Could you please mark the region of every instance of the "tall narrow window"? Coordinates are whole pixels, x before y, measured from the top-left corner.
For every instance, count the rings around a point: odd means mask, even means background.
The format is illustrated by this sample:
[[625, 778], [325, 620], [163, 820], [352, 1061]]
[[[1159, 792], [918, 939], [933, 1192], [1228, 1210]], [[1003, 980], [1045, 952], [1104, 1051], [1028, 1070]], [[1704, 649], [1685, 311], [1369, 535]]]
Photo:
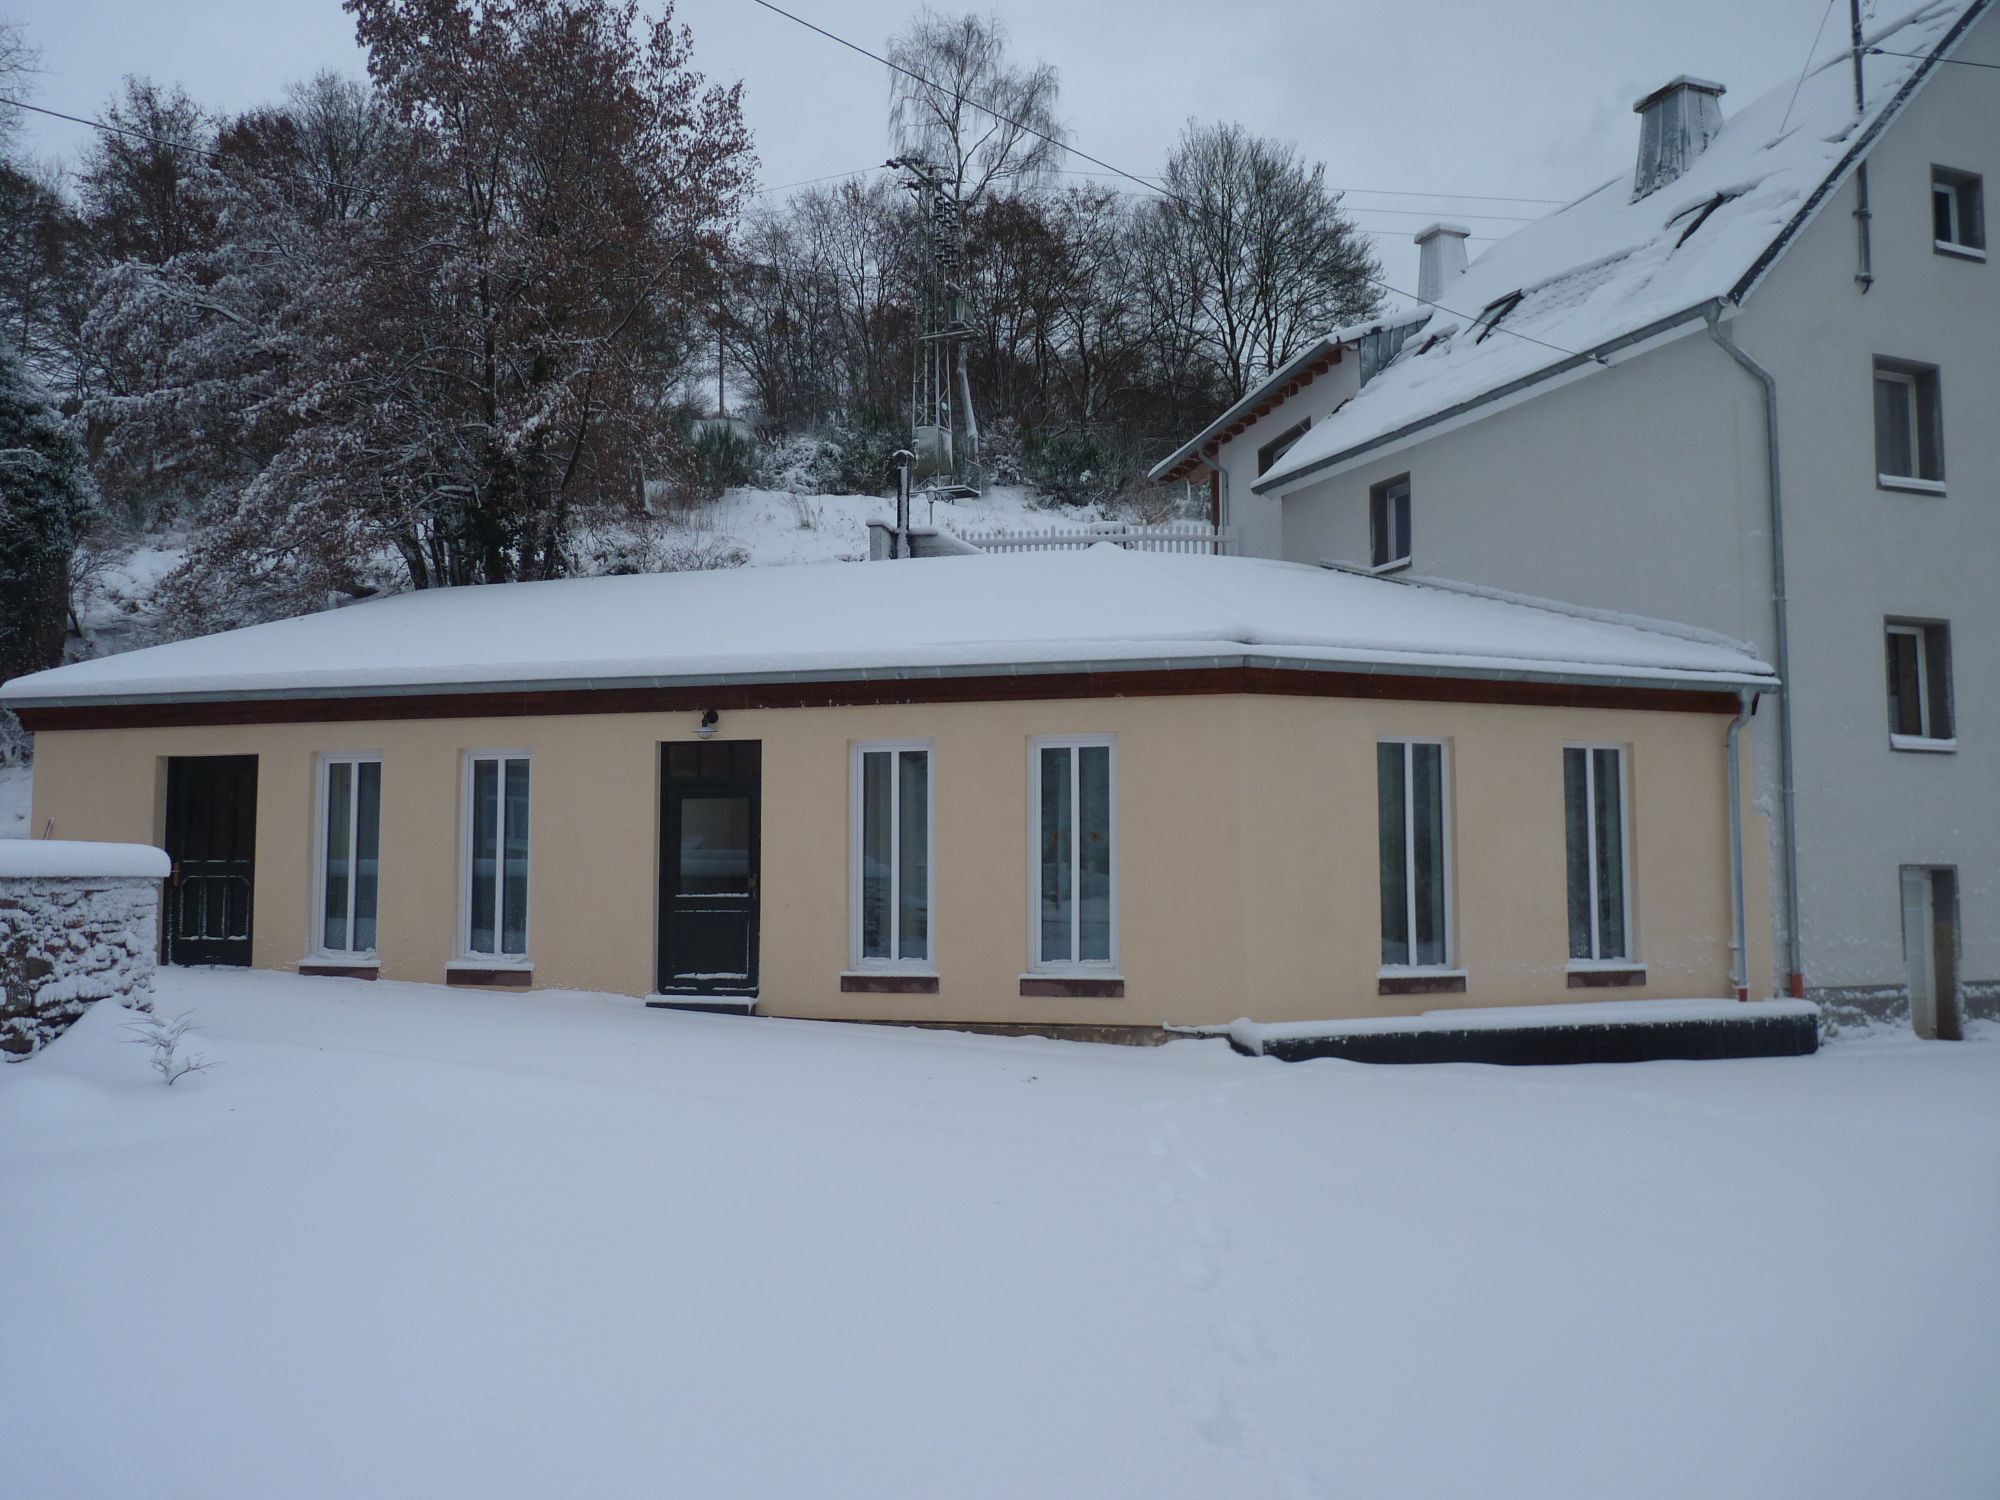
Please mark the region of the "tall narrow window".
[[1378, 744], [1378, 788], [1381, 898], [1382, 962], [1385, 967], [1445, 968], [1450, 962], [1448, 893], [1449, 865], [1445, 748], [1441, 742], [1392, 740]]
[[381, 763], [373, 753], [325, 756], [320, 763], [315, 949], [326, 953], [373, 954], [377, 947], [378, 875]]
[[1876, 459], [1879, 483], [1891, 488], [1939, 489], [1943, 482], [1940, 376], [1936, 367], [1878, 357], [1874, 365]]
[[1116, 900], [1114, 745], [1108, 737], [1035, 741], [1031, 766], [1031, 791], [1035, 828], [1035, 893], [1032, 951], [1036, 967], [1112, 966], [1116, 952], [1115, 910]]
[[930, 966], [932, 962], [932, 796], [930, 747], [922, 744], [857, 745], [854, 766], [855, 867], [854, 876], [854, 961], [857, 967]]
[[1619, 747], [1565, 747], [1564, 768], [1569, 944], [1569, 957], [1579, 961], [1625, 960], [1631, 958], [1629, 896], [1626, 859], [1624, 753]]
[[1888, 705], [1892, 745], [1897, 748], [1920, 749], [1952, 745], [1954, 733], [1948, 626], [1939, 623], [1889, 622], [1886, 627]]
[[1984, 259], [1986, 250], [1984, 233], [1982, 180], [1978, 174], [1942, 167], [1932, 167], [1932, 203], [1934, 247], [1938, 253], [1972, 259]]
[[467, 786], [464, 912], [465, 950], [469, 955], [518, 958], [526, 956], [529, 853], [529, 760], [524, 752], [482, 752], [467, 758]]
[[1378, 570], [1407, 565], [1411, 558], [1412, 544], [1411, 492], [1409, 476], [1405, 475], [1373, 486], [1370, 491], [1371, 565]]

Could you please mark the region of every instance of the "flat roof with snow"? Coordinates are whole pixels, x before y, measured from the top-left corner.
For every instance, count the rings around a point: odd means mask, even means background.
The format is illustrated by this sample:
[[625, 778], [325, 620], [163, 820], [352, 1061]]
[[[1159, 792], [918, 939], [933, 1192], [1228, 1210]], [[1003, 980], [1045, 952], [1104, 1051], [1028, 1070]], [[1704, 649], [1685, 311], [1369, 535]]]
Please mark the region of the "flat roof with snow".
[[1685, 627], [1494, 595], [1428, 580], [1394, 580], [1267, 560], [1140, 553], [1104, 543], [1082, 550], [867, 563], [834, 563], [482, 586], [406, 593], [321, 613], [83, 662], [19, 678], [0, 689], [9, 706], [46, 707], [152, 701], [641, 686], [1237, 666], [1763, 691], [1777, 687], [1773, 671], [1746, 647]]

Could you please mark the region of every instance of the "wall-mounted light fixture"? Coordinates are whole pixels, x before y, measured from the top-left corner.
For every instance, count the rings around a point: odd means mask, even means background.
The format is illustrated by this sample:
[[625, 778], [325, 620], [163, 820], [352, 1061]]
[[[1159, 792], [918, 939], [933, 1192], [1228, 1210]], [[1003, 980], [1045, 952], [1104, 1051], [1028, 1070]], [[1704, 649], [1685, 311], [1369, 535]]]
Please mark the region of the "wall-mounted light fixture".
[[701, 738], [705, 740], [712, 738], [716, 733], [719, 720], [719, 715], [717, 710], [710, 708], [704, 711], [695, 733]]

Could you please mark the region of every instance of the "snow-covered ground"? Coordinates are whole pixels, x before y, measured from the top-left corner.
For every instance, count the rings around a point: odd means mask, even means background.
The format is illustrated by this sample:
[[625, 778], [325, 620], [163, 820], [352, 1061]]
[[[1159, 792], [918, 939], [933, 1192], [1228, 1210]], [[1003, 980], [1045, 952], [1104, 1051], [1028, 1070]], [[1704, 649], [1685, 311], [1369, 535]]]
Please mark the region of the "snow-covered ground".
[[2000, 1043], [1837, 1042], [1814, 1058], [1536, 1070], [1248, 1061], [1214, 1039], [1145, 1050], [654, 1012], [615, 997], [493, 994], [259, 974], [171, 971], [161, 981], [163, 1011], [196, 1010], [215, 1070], [163, 1088], [103, 1005], [43, 1056], [0, 1070], [0, 1411], [7, 1414], [7, 1492], [110, 1497], [597, 1496], [1080, 1496], [1991, 1497], [2000, 1471], [2000, 1303], [1991, 1294], [2000, 1204]]
[[[732, 488], [702, 513], [701, 525], [721, 540], [743, 548], [752, 565], [867, 558], [868, 552], [867, 523], [870, 518], [893, 514], [894, 502], [875, 496], [847, 495], [795, 496], [784, 491]], [[997, 486], [974, 500], [916, 505], [912, 519], [919, 524], [936, 524], [956, 532], [971, 530], [1055, 530], [1102, 518], [1096, 507], [1050, 509], [1038, 503], [1032, 490]]]

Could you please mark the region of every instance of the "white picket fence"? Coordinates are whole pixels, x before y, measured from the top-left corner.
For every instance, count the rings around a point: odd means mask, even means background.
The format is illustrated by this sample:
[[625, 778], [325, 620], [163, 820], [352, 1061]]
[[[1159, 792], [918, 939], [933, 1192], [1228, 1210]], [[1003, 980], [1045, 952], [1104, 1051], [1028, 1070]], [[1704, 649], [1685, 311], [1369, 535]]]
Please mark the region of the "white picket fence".
[[1169, 522], [1145, 526], [1109, 520], [1080, 527], [1040, 531], [956, 530], [960, 539], [988, 552], [1041, 551], [1088, 547], [1102, 542], [1132, 550], [1193, 554], [1226, 555], [1235, 548], [1234, 532], [1197, 521]]

